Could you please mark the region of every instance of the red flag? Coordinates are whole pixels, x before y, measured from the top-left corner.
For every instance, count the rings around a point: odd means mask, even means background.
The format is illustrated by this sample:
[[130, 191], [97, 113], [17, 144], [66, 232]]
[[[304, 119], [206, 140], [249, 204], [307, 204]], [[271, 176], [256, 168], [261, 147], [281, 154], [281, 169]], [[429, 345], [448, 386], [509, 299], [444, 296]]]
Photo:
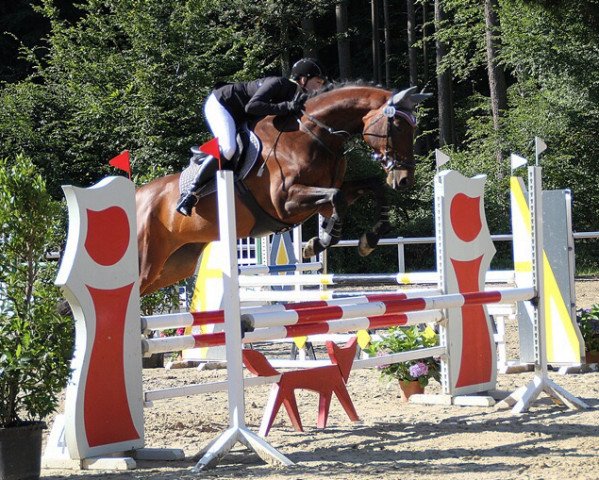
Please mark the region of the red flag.
[[220, 157], [220, 153], [218, 141], [218, 138], [216, 137], [200, 146], [199, 147], [200, 151], [209, 155], [211, 155], [216, 158], [219, 162], [219, 169], [221, 169]]
[[129, 179], [131, 179], [130, 153], [127, 149], [115, 157], [111, 159], [108, 163], [112, 166], [128, 173]]

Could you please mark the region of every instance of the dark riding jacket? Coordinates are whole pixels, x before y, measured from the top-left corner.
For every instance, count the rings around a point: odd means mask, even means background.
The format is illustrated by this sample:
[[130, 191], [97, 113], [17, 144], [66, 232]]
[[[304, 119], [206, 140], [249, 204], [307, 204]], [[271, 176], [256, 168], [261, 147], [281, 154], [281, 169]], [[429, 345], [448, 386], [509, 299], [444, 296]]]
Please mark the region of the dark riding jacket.
[[236, 123], [239, 124], [254, 117], [270, 115], [284, 115], [293, 112], [292, 100], [303, 90], [298, 84], [289, 79], [282, 77], [267, 77], [262, 79], [246, 82], [227, 84], [216, 88], [213, 92], [217, 99], [227, 110], [232, 116]]

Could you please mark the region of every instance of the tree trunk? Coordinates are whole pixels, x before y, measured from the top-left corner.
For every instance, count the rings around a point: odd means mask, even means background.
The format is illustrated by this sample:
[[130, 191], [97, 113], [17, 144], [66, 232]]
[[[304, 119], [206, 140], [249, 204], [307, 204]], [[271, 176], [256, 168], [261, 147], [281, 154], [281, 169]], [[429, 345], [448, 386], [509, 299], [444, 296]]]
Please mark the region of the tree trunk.
[[382, 72], [381, 72], [380, 49], [379, 20], [379, 0], [371, 0], [371, 13], [372, 35], [372, 46], [373, 68], [373, 81], [377, 84], [381, 82]]
[[[497, 55], [500, 48], [499, 23], [497, 12], [498, 5], [496, 0], [485, 0], [484, 4], [485, 10], [485, 23], [486, 27], [485, 31], [487, 64], [488, 75], [494, 130], [497, 132], [500, 128], [500, 118], [503, 112], [507, 107], [507, 95], [505, 77], [503, 69], [497, 62]], [[501, 161], [503, 157], [501, 151], [499, 144], [497, 147], [497, 160]]]
[[349, 79], [351, 76], [351, 66], [350, 45], [348, 37], [348, 25], [347, 0], [339, 0], [336, 5], [337, 44], [338, 51], [339, 71], [340, 79]]
[[423, 62], [423, 73], [424, 81], [428, 83], [429, 77], [429, 64], [428, 47], [427, 24], [427, 17], [428, 19], [427, 10], [427, 0], [423, 0], [422, 5], [422, 42], [423, 46], [422, 50]]
[[407, 0], [406, 4], [407, 8], [407, 38], [409, 58], [409, 70], [410, 86], [414, 86], [418, 85], [417, 51], [414, 45], [416, 42], [416, 36], [415, 29], [416, 23], [414, 5], [414, 0]]
[[390, 47], [391, 43], [390, 34], [390, 27], [389, 25], [390, 21], [389, 17], [388, 0], [383, 0], [384, 29], [384, 51], [385, 59], [384, 57], [385, 71], [385, 85], [388, 89], [391, 85], [390, 60]]
[[[301, 21], [301, 26], [307, 37], [313, 37], [315, 33], [315, 27], [313, 19], [309, 17], [303, 17]], [[303, 48], [303, 56], [308, 57], [317, 58], [318, 54], [317, 50], [314, 47], [312, 41], [306, 42]]]
[[[442, 72], [442, 61], [446, 54], [446, 47], [437, 37], [436, 44], [437, 85], [438, 91], [438, 105], [439, 127], [439, 147], [453, 143], [453, 109], [451, 95], [452, 84], [451, 83], [451, 72], [449, 68], [445, 68]], [[441, 3], [441, 0], [435, 0], [435, 26], [436, 32], [439, 32], [441, 24], [444, 21], [445, 17]]]
[[[288, 77], [290, 74], [290, 60], [289, 56], [288, 49], [283, 49], [279, 55], [279, 59], [281, 67], [282, 76]], [[289, 45], [289, 38], [288, 29], [282, 20], [281, 20], [279, 26], [281, 34], [281, 39], [282, 45]], [[282, 8], [281, 6], [281, 19], [284, 18]]]

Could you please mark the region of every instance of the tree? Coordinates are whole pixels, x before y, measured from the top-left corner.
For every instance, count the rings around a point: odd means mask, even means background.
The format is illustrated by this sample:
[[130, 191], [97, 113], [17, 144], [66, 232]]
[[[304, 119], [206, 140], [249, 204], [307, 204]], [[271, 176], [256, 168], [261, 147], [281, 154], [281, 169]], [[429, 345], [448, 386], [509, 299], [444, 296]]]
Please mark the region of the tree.
[[336, 20], [337, 42], [338, 53], [339, 75], [341, 79], [347, 79], [351, 77], [351, 61], [350, 46], [348, 38], [348, 25], [347, 0], [340, 0], [336, 2]]
[[[436, 34], [436, 53], [437, 75], [438, 108], [439, 136], [439, 146], [442, 147], [454, 143], [453, 113], [451, 71], [444, 63], [447, 48], [444, 42], [440, 36]], [[435, 29], [437, 34], [440, 31], [445, 20], [445, 14], [441, 0], [435, 0]]]
[[[499, 131], [500, 127], [500, 119], [502, 112], [507, 109], [507, 92], [504, 72], [498, 61], [498, 56], [500, 48], [499, 21], [496, 11], [498, 7], [497, 0], [484, 0], [485, 20], [486, 29], [485, 30], [487, 66], [493, 123], [495, 131]], [[498, 146], [497, 153], [497, 160], [501, 162], [502, 158], [501, 150]]]
[[407, 35], [409, 66], [410, 85], [413, 86], [418, 85], [418, 71], [416, 41], [416, 19], [414, 7], [414, 0], [406, 0], [407, 18]]
[[372, 39], [372, 61], [373, 71], [372, 76], [375, 83], [380, 83], [382, 78], [382, 67], [380, 55], [380, 25], [379, 0], [371, 0], [371, 17]]

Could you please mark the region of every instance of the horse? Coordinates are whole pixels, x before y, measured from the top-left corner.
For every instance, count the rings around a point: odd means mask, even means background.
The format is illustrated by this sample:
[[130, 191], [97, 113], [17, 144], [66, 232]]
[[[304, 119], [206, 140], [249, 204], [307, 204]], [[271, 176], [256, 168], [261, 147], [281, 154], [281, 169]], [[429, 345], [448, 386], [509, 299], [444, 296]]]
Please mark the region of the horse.
[[[414, 107], [431, 94], [415, 93], [416, 86], [397, 93], [379, 87], [363, 85], [341, 85], [309, 98], [300, 115], [261, 117], [252, 127], [263, 146], [259, 160], [242, 183], [270, 220], [269, 230], [293, 228], [319, 212], [329, 219], [324, 239], [312, 238], [303, 253], [308, 258], [339, 240], [339, 227], [348, 206], [358, 197], [370, 191], [374, 193], [379, 203], [383, 202], [382, 182], [373, 180], [344, 182], [346, 163], [343, 153], [347, 140], [359, 135], [373, 151], [373, 155], [386, 173], [386, 183], [394, 189], [405, 189], [413, 186], [415, 165], [413, 147], [415, 124]], [[138, 189], [136, 194], [140, 276], [140, 294], [145, 295], [189, 277], [194, 273], [197, 261], [206, 245], [219, 237], [216, 193], [200, 198], [191, 217], [185, 217], [174, 211], [179, 195], [179, 174], [172, 174], [154, 180]], [[257, 213], [240, 195], [236, 187], [235, 203], [236, 213], [236, 231], [238, 238], [256, 235]], [[386, 207], [381, 209], [378, 224], [361, 238], [361, 254], [369, 254], [381, 235], [390, 229]]]

